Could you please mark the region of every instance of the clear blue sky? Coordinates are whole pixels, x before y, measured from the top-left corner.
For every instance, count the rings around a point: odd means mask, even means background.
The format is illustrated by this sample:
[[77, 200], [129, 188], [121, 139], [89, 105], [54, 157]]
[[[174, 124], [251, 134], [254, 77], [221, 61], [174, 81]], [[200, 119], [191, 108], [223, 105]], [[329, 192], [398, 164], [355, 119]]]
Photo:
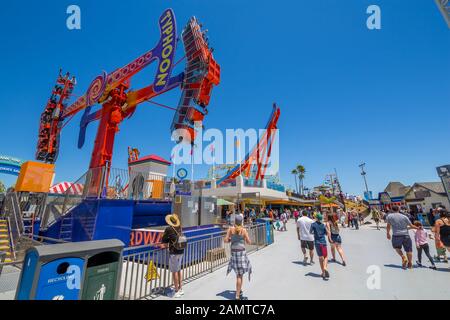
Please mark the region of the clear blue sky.
[[[435, 166], [450, 163], [450, 32], [433, 1], [375, 0], [274, 1], [226, 0], [165, 1], [133, 0], [128, 1], [84, 0], [59, 1], [41, 0], [37, 1], [6, 1], [1, 3], [0, 18], [0, 96], [2, 136], [0, 154], [29, 159], [34, 157], [39, 117], [49, 96], [60, 66], [76, 75], [79, 81], [74, 94], [83, 94], [94, 77], [103, 70], [110, 71], [122, 66], [154, 46], [158, 37], [157, 20], [164, 8], [171, 7], [175, 10], [180, 31], [191, 15], [197, 16], [209, 31], [210, 42], [215, 49], [215, 58], [222, 66], [222, 84], [214, 90], [206, 127], [223, 129], [261, 127], [265, 125], [274, 100], [280, 105], [281, 177], [284, 183], [295, 185], [290, 171], [299, 162], [307, 169], [305, 184], [310, 187], [321, 183], [325, 175], [337, 169], [345, 192], [362, 194], [363, 184], [357, 164], [366, 161], [370, 190], [379, 191], [390, 181], [437, 181]], [[145, 104], [140, 106], [133, 118], [123, 123], [115, 143], [114, 166], [126, 168], [127, 146], [139, 147], [144, 154], [154, 153], [169, 158], [172, 145], [169, 128], [173, 115], [171, 111]], [[80, 114], [63, 130], [56, 181], [73, 181], [84, 173], [88, 166], [97, 124], [89, 126], [86, 146], [81, 150], [76, 149]], [[69, 31], [66, 27], [66, 8], [71, 4], [80, 5], [82, 12], [82, 31]], [[371, 31], [366, 28], [366, 8], [371, 4], [380, 5], [382, 12], [382, 30]], [[136, 77], [132, 85], [137, 88], [152, 83], [155, 68], [149, 68]], [[180, 91], [155, 100], [175, 107]], [[12, 178], [4, 175], [0, 178], [11, 184]], [[182, 46], [178, 47], [178, 56], [182, 55]]]

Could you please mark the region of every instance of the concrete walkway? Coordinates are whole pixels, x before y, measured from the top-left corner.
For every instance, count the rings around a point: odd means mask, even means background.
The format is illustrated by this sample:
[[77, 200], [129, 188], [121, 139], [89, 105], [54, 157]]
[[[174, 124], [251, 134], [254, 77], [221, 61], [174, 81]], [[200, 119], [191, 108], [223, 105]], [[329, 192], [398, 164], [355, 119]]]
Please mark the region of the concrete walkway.
[[[253, 267], [253, 272], [251, 282], [245, 276], [244, 295], [250, 299], [282, 299], [407, 299], [448, 299], [450, 295], [450, 266], [443, 263], [437, 263], [438, 271], [425, 268], [419, 268], [415, 266], [413, 270], [402, 270], [400, 264], [400, 259], [394, 251], [386, 237], [385, 229], [378, 231], [371, 225], [362, 226], [360, 230], [342, 229], [343, 247], [347, 257], [347, 266], [345, 267], [338, 263], [329, 264], [330, 280], [324, 281], [320, 275], [320, 269], [317, 258], [314, 266], [304, 266], [294, 223], [292, 220], [288, 225], [288, 232], [275, 232], [275, 244], [249, 256]], [[187, 284], [184, 286], [185, 295], [182, 299], [190, 300], [229, 299], [234, 299], [235, 289], [235, 277], [233, 273], [226, 277], [226, 267]], [[368, 268], [379, 274], [380, 288], [369, 289], [367, 282], [374, 279], [368, 272]], [[429, 241], [433, 256], [435, 254], [434, 241]], [[429, 266], [427, 258], [423, 257], [423, 264]], [[373, 280], [368, 284], [377, 284]], [[157, 299], [169, 299], [166, 297], [161, 297]], [[416, 259], [416, 251], [413, 258]]]

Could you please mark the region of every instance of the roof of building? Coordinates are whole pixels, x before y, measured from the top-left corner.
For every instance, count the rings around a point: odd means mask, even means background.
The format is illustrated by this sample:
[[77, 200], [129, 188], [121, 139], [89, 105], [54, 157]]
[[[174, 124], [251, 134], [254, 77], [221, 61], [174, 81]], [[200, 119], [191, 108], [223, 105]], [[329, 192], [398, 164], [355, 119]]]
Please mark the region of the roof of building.
[[400, 182], [389, 182], [385, 189], [384, 188], [384, 192], [387, 192], [391, 198], [396, 197], [401, 197], [405, 196], [407, 192], [410, 188], [410, 186], [406, 186], [404, 185]]
[[413, 186], [414, 188], [414, 185], [419, 185], [433, 192], [440, 194], [445, 194], [446, 192], [442, 183], [443, 182], [416, 182]]
[[171, 162], [159, 156], [155, 155], [149, 155], [144, 157], [143, 157], [133, 161], [129, 162], [129, 164], [133, 164], [149, 162], [156, 162], [168, 165], [171, 165]]

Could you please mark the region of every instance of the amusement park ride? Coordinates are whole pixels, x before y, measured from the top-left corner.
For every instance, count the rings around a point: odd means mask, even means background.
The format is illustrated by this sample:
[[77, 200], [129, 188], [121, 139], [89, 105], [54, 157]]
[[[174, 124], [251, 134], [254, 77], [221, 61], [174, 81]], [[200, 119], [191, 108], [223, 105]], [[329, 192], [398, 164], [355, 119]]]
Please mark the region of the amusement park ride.
[[[115, 135], [119, 130], [120, 123], [134, 114], [138, 105], [145, 102], [175, 110], [170, 130], [177, 143], [189, 143], [193, 149], [197, 129], [195, 123], [203, 120], [207, 113], [213, 87], [220, 83], [220, 67], [214, 59], [205, 32], [194, 16], [190, 19], [178, 39], [174, 12], [168, 8], [159, 18], [160, 39], [156, 46], [128, 64], [108, 74], [104, 72], [93, 80], [86, 92], [72, 104], [68, 104], [76, 84], [76, 79], [68, 73], [64, 75], [60, 72], [51, 96], [41, 117], [36, 155], [37, 162], [29, 162], [31, 170], [21, 170], [19, 181], [22, 177], [24, 187], [29, 180], [34, 187], [36, 180], [43, 180], [43, 172], [52, 181], [54, 174], [54, 164], [58, 157], [61, 131], [74, 116], [83, 111], [78, 140], [79, 149], [84, 145], [86, 129], [90, 122], [99, 121], [88, 172], [85, 177], [82, 193], [76, 199], [70, 197], [70, 193], [65, 194], [61, 202], [57, 195], [50, 203], [46, 199], [50, 182], [41, 184], [37, 191], [17, 188], [18, 192], [33, 192], [44, 197], [38, 213], [33, 215], [32, 234], [67, 241], [83, 241], [115, 238], [129, 244], [134, 232], [139, 229], [165, 225], [164, 217], [175, 208], [175, 203], [181, 203], [162, 196], [153, 197], [153, 187], [163, 186], [163, 182], [152, 177], [145, 180], [146, 188], [152, 188], [152, 197], [130, 197], [130, 192], [138, 194], [133, 186], [125, 197], [108, 197], [112, 158]], [[257, 144], [241, 163], [237, 165], [218, 181], [218, 186], [223, 185], [243, 174], [257, 182], [264, 179], [276, 132], [280, 109], [275, 105], [264, 134], [259, 139]], [[134, 76], [155, 61], [159, 62], [153, 84], [141, 89], [131, 91], [130, 82]], [[171, 108], [151, 100], [175, 88], [180, 88], [182, 93], [177, 108]], [[174, 62], [178, 40], [183, 42], [185, 54], [179, 61]], [[129, 148], [129, 164], [139, 162], [140, 156], [138, 149]], [[186, 58], [185, 72], [173, 76], [171, 71]], [[128, 185], [135, 186], [130, 171]], [[91, 110], [95, 104], [101, 105], [97, 111]], [[193, 202], [186, 194], [185, 203]], [[200, 228], [200, 232], [213, 229]], [[33, 172], [34, 166], [42, 168]], [[220, 228], [216, 226], [212, 228], [218, 232]]]
[[217, 185], [223, 185], [235, 179], [239, 176], [243, 176], [246, 178], [251, 178], [254, 183], [257, 184], [264, 179], [272, 151], [274, 140], [276, 136], [277, 125], [280, 115], [280, 108], [275, 104], [274, 104], [272, 113], [266, 126], [263, 135], [258, 138], [258, 142], [251, 151], [246, 156], [243, 161], [230, 170], [221, 178], [217, 181]]
[[[213, 86], [219, 85], [220, 79], [220, 67], [214, 59], [206, 37], [206, 31], [201, 31], [201, 26], [195, 17], [191, 18], [181, 34], [181, 39], [184, 45], [185, 51], [186, 66], [184, 72], [172, 77], [172, 70], [181, 60], [174, 63], [175, 53], [178, 40], [177, 36], [175, 16], [171, 9], [167, 9], [160, 17], [159, 22], [161, 37], [157, 45], [152, 49], [125, 66], [109, 74], [104, 72], [93, 80], [86, 93], [70, 105], [66, 105], [76, 83], [76, 79], [68, 74], [59, 76], [53, 92], [41, 117], [36, 155], [36, 159], [48, 163], [54, 163], [58, 157], [60, 134], [64, 126], [78, 113], [84, 110], [80, 125], [78, 144], [79, 149], [84, 145], [86, 128], [89, 123], [99, 119], [99, 124], [90, 163], [89, 169], [104, 167], [110, 167], [112, 159], [115, 135], [119, 130], [119, 125], [123, 120], [132, 116], [138, 105], [173, 89], [180, 87], [182, 95], [170, 129], [176, 134], [178, 142], [193, 143], [196, 133], [194, 122], [203, 120], [206, 114]], [[152, 85], [135, 91], [130, 90], [131, 78], [154, 61], [158, 61], [157, 73]], [[95, 112], [90, 111], [95, 104], [100, 104], [101, 108]], [[94, 177], [93, 184], [99, 184], [100, 177]]]

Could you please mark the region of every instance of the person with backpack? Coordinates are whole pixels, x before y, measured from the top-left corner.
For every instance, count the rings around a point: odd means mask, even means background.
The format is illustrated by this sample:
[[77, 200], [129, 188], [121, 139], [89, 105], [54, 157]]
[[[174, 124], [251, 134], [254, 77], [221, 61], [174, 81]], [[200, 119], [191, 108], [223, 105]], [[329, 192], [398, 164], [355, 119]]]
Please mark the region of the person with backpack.
[[175, 289], [174, 298], [180, 298], [184, 295], [184, 291], [182, 289], [182, 274], [181, 274], [183, 255], [184, 257], [184, 251], [186, 247], [187, 241], [186, 237], [182, 234], [181, 222], [179, 218], [176, 214], [168, 214], [165, 219], [168, 225], [166, 228], [162, 237], [162, 242], [165, 248], [169, 248], [169, 269], [172, 273], [172, 277], [174, 284]]
[[235, 221], [235, 225], [229, 228], [225, 237], [224, 242], [227, 243], [231, 243], [231, 259], [230, 259], [227, 271], [227, 276], [233, 269], [236, 275], [236, 292], [235, 296], [236, 300], [242, 300], [243, 298], [242, 288], [243, 282], [243, 277], [245, 273], [248, 273], [249, 281], [251, 276], [252, 271], [252, 267], [247, 255], [246, 250], [245, 244], [251, 245], [251, 241], [248, 234], [247, 230], [243, 226], [243, 216], [237, 215]]

